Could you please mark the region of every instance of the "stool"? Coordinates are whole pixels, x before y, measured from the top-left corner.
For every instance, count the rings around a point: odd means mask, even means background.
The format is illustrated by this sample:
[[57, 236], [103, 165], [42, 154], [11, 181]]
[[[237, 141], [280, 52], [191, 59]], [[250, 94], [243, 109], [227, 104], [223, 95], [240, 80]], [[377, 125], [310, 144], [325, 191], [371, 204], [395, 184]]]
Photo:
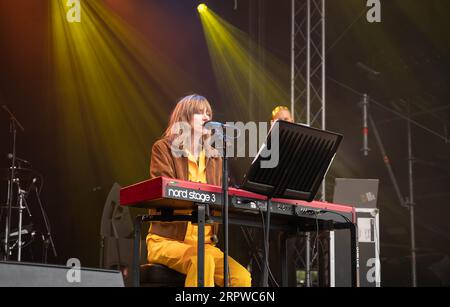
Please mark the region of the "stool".
[[184, 287], [186, 275], [182, 274], [163, 265], [157, 264], [145, 264], [140, 266], [140, 287]]
[[151, 216], [145, 215], [135, 217], [134, 228], [133, 259], [133, 278], [132, 285], [136, 287], [184, 287], [186, 276], [163, 265], [157, 264], [141, 264], [141, 255], [147, 255], [146, 244], [142, 244], [145, 248], [141, 248], [141, 228], [143, 223], [151, 221]]

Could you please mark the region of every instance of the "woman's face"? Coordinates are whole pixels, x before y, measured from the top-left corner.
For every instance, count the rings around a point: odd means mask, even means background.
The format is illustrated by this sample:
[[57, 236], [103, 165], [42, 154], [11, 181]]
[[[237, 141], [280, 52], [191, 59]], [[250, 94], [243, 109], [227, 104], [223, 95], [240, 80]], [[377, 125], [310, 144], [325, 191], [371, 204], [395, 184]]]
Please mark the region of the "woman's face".
[[211, 118], [209, 113], [205, 108], [202, 113], [195, 113], [192, 118], [190, 123], [193, 130], [194, 134], [201, 135], [207, 134], [207, 130], [203, 128], [204, 123], [210, 120]]

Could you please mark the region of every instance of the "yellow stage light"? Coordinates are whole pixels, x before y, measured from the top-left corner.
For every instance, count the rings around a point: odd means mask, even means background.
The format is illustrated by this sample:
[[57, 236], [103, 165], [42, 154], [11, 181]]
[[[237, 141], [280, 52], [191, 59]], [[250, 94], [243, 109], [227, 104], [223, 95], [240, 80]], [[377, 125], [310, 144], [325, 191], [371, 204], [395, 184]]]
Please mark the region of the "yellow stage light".
[[203, 3], [199, 5], [198, 6], [197, 8], [199, 13], [203, 13], [207, 11], [208, 8], [206, 4]]
[[[209, 52], [213, 70], [215, 74], [222, 101], [228, 101], [230, 116], [240, 120], [256, 120], [254, 111], [257, 107], [259, 114], [266, 114], [264, 118], [271, 114], [274, 102], [289, 101], [289, 85], [290, 67], [273, 55], [267, 50], [263, 50], [262, 46], [250, 39], [249, 35], [217, 15], [211, 8], [205, 13], [200, 15]], [[249, 96], [254, 97], [255, 104], [249, 104]], [[261, 60], [260, 50], [264, 52], [264, 64]]]

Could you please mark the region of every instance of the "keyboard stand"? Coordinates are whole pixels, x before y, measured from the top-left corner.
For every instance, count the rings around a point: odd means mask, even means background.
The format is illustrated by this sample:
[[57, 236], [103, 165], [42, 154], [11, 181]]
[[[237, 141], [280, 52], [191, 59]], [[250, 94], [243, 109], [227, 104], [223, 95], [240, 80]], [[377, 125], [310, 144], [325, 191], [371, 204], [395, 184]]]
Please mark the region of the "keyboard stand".
[[195, 205], [197, 205], [197, 213], [198, 235], [198, 241], [197, 246], [198, 250], [197, 257], [197, 267], [198, 271], [197, 278], [197, 287], [204, 287], [204, 270], [205, 248], [205, 213], [207, 205], [199, 203]]

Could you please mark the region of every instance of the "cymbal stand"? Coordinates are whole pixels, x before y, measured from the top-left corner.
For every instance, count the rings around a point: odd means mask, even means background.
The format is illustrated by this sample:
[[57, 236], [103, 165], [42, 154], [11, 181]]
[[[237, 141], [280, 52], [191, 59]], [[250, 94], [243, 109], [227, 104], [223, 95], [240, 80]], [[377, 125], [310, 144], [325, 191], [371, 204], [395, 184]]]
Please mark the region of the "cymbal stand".
[[17, 261], [20, 262], [21, 260], [22, 239], [22, 229], [23, 219], [22, 221], [23, 214], [23, 210], [26, 209], [30, 217], [32, 216], [26, 201], [27, 191], [21, 189], [20, 185], [18, 180], [17, 179], [18, 193], [18, 208], [19, 214], [18, 235], [18, 248]]
[[[57, 253], [52, 236], [51, 231], [51, 227], [46, 213], [43, 207], [42, 202], [40, 196], [40, 192], [37, 187], [35, 183], [35, 180], [33, 180], [32, 186], [34, 189], [39, 206], [45, 225], [47, 233], [44, 242], [44, 252], [43, 259], [44, 263], [47, 263], [47, 254], [49, 245], [51, 245], [54, 257], [57, 257]], [[41, 183], [41, 188], [42, 186], [42, 181]]]
[[10, 118], [10, 130], [13, 135], [13, 145], [11, 169], [11, 174], [10, 179], [8, 183], [7, 210], [7, 214], [5, 226], [4, 254], [4, 260], [8, 261], [11, 251], [9, 245], [9, 240], [11, 225], [12, 204], [13, 200], [13, 184], [15, 179], [16, 157], [16, 145], [17, 125], [23, 132], [24, 129], [20, 122], [16, 118], [8, 108], [5, 104], [2, 107], [8, 114]]

